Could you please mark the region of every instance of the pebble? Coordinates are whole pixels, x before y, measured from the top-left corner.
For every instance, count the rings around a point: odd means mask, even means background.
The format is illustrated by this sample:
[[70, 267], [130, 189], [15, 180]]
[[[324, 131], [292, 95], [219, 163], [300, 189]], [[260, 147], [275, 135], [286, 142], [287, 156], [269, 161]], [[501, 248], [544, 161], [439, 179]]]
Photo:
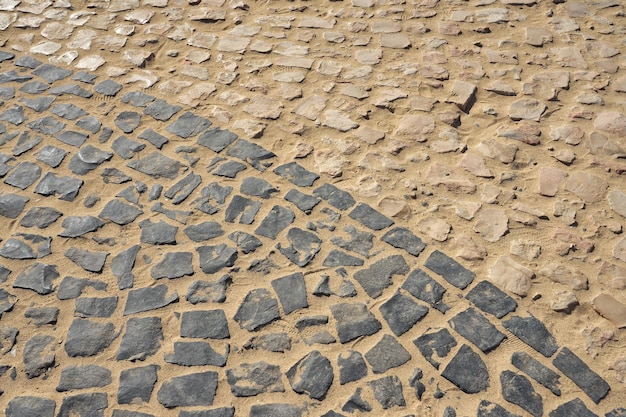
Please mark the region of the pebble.
[[579, 303], [577, 298], [575, 294], [570, 291], [564, 290], [555, 292], [550, 307], [552, 310], [569, 314], [574, 310]]

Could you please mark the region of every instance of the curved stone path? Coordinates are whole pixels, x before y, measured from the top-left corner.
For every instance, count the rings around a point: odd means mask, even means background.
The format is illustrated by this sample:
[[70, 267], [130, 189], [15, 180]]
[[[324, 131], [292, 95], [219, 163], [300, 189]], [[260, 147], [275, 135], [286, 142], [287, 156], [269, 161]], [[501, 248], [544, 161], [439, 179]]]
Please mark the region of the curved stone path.
[[[274, 153], [224, 128], [197, 112], [84, 71], [74, 71], [44, 63], [31, 56], [0, 53], [0, 92], [3, 100], [1, 146], [3, 190], [0, 200], [2, 223], [2, 336], [1, 377], [6, 416], [243, 416], [360, 415], [364, 414], [453, 416], [473, 410], [478, 416], [516, 416], [626, 415], [624, 409], [609, 410], [602, 405], [612, 388], [567, 340], [557, 340], [546, 326], [518, 305], [512, 297], [418, 235], [295, 162], [278, 165]], [[26, 328], [10, 325], [15, 315], [29, 318]], [[558, 407], [543, 409], [556, 395]], [[16, 391], [12, 381], [29, 381]]]

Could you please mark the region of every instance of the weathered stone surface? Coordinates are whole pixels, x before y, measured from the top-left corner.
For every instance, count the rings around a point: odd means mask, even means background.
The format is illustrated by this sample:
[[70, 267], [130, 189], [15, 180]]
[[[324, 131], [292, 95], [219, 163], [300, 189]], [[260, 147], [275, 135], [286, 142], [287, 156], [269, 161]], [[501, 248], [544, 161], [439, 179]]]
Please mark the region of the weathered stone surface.
[[502, 333], [482, 315], [473, 308], [469, 308], [453, 317], [448, 322], [452, 328], [475, 345], [482, 351], [486, 353], [496, 348], [507, 337]]
[[308, 307], [308, 303], [306, 295], [306, 287], [303, 273], [295, 273], [272, 281], [272, 287], [277, 294], [283, 310], [286, 315], [298, 309]]
[[252, 337], [244, 346], [245, 349], [260, 349], [272, 352], [278, 352], [282, 353], [291, 349], [291, 340], [288, 334], [280, 332], [281, 333], [270, 333]]
[[273, 172], [288, 180], [297, 186], [303, 187], [307, 187], [312, 186], [315, 181], [320, 177], [316, 174], [307, 170], [297, 163], [295, 162], [290, 162], [290, 163], [282, 165], [274, 169]]
[[259, 405], [255, 404], [250, 407], [249, 417], [263, 417], [267, 416], [284, 417], [301, 417], [302, 414], [300, 409], [293, 405], [287, 404], [283, 404], [273, 403], [271, 404], [265, 404]]
[[510, 371], [505, 371], [500, 374], [500, 379], [503, 398], [507, 401], [519, 406], [535, 417], [543, 416], [543, 399], [533, 388], [529, 380], [523, 376]]
[[421, 239], [413, 234], [409, 229], [402, 227], [397, 227], [390, 230], [382, 236], [381, 240], [397, 248], [403, 249], [413, 256], [418, 256], [425, 249], [426, 245]]
[[69, 259], [85, 270], [90, 272], [101, 273], [103, 269], [106, 259], [110, 253], [104, 252], [95, 252], [73, 247], [67, 249], [64, 254]]
[[7, 218], [12, 219], [16, 219], [21, 213], [23, 211], [26, 204], [30, 199], [26, 197], [21, 196], [14, 194], [6, 194], [1, 196], [0, 197], [0, 215]]
[[567, 348], [563, 347], [553, 361], [554, 366], [569, 378], [597, 404], [609, 393], [610, 387], [606, 381], [586, 365], [580, 358]]
[[117, 306], [118, 300], [118, 296], [114, 296], [110, 297], [99, 298], [83, 297], [77, 298], [75, 302], [75, 311], [74, 315], [78, 317], [85, 318], [93, 317], [100, 318], [107, 318], [112, 316]]
[[117, 254], [112, 260], [110, 265], [112, 273], [116, 276], [119, 289], [123, 289], [132, 288], [134, 284], [134, 276], [132, 272], [135, 263], [136, 257], [140, 249], [140, 245], [135, 245]]
[[368, 205], [363, 203], [359, 203], [349, 214], [349, 218], [350, 217], [358, 221], [365, 226], [373, 230], [381, 230], [390, 226], [395, 223]]
[[237, 158], [251, 165], [256, 169], [260, 171], [263, 171], [273, 163], [265, 160], [274, 158], [277, 155], [254, 143], [242, 139], [238, 139], [227, 151], [227, 155]]
[[88, 145], [81, 148], [71, 160], [68, 166], [73, 173], [79, 175], [84, 175], [95, 169], [105, 162], [109, 160], [113, 157], [113, 153], [101, 150], [91, 145]]
[[550, 333], [543, 323], [531, 315], [528, 317], [524, 317], [514, 316], [502, 323], [505, 328], [510, 331], [524, 342], [546, 357], [550, 357], [559, 349], [555, 339]]
[[586, 406], [583, 401], [578, 398], [572, 400], [557, 407], [556, 409], [549, 413], [549, 417], [567, 417], [571, 416], [588, 417], [599, 417], [589, 410]]
[[344, 191], [339, 189], [333, 185], [329, 184], [324, 184], [313, 191], [313, 195], [321, 198], [328, 201], [328, 203], [340, 210], [345, 210], [351, 207], [356, 203], [352, 196], [348, 193]]
[[515, 311], [517, 305], [516, 301], [488, 281], [481, 281], [467, 293], [466, 298], [470, 301], [477, 307], [483, 311], [499, 318], [503, 317], [509, 313]]
[[135, 159], [127, 164], [127, 166], [133, 169], [157, 179], [161, 177], [170, 179], [174, 179], [178, 176], [183, 164], [178, 161], [167, 157], [158, 152], [154, 152], [142, 158]]
[[330, 361], [318, 351], [315, 350], [310, 353], [301, 359], [288, 370], [286, 375], [293, 390], [300, 394], [305, 394], [314, 399], [323, 400], [334, 379], [334, 373]]
[[276, 245], [277, 249], [286, 257], [295, 264], [301, 267], [303, 267], [309, 264], [320, 250], [322, 241], [318, 236], [313, 233], [297, 228], [291, 228], [287, 233], [286, 237], [290, 244], [287, 248], [279, 243]]
[[64, 397], [63, 401], [56, 417], [72, 417], [77, 415], [81, 417], [85, 416], [94, 417], [104, 417], [104, 411], [108, 406], [107, 394], [103, 393], [87, 393]]
[[51, 254], [51, 238], [33, 234], [16, 233], [12, 235], [14, 237], [7, 239], [0, 249], [0, 256], [10, 259], [33, 259], [45, 257]]
[[352, 226], [345, 226], [344, 231], [350, 235], [350, 240], [346, 240], [338, 236], [331, 237], [331, 242], [336, 245], [342, 248], [357, 253], [367, 258], [371, 257], [369, 253], [373, 246], [373, 241], [374, 235], [370, 233], [360, 231]]
[[193, 275], [194, 271], [192, 263], [193, 255], [191, 252], [167, 252], [161, 261], [153, 266], [150, 271], [152, 278], [157, 279], [165, 278], [172, 279], [179, 278], [185, 276]]
[[341, 343], [346, 343], [359, 337], [373, 334], [377, 332], [382, 328], [381, 324], [367, 308], [364, 304], [356, 303], [357, 304], [344, 303], [332, 305], [331, 310], [336, 322], [337, 332]]
[[406, 404], [402, 391], [402, 385], [399, 378], [394, 375], [392, 376], [386, 376], [382, 378], [368, 382], [374, 394], [375, 399], [380, 403], [383, 409], [388, 409], [394, 407], [404, 407]]
[[160, 347], [160, 342], [163, 338], [161, 319], [157, 317], [146, 317], [144, 318], [131, 318], [127, 320], [125, 332], [116, 355], [116, 360], [127, 360], [131, 361], [142, 360], [156, 353]]
[[497, 242], [504, 235], [508, 232], [508, 218], [504, 210], [500, 209], [483, 209], [479, 214], [479, 216], [473, 228], [474, 231], [480, 234], [482, 238], [489, 242]]
[[311, 196], [307, 194], [303, 193], [296, 189], [292, 189], [285, 195], [284, 199], [292, 203], [299, 209], [308, 215], [312, 212], [313, 208], [317, 206], [321, 200], [320, 198]]
[[429, 312], [428, 308], [418, 304], [409, 297], [398, 292], [394, 295], [386, 302], [380, 306], [380, 310], [381, 314], [395, 335], [400, 336], [408, 331]]
[[32, 290], [41, 295], [51, 294], [54, 290], [53, 281], [59, 277], [59, 274], [56, 265], [49, 265], [40, 263], [36, 263], [21, 271], [19, 275], [14, 279], [13, 288], [20, 288]]
[[147, 287], [135, 290], [131, 290], [128, 294], [128, 296], [124, 311], [124, 315], [128, 315], [161, 308], [178, 301], [178, 295], [175, 290], [171, 295], [167, 296], [168, 289], [166, 285], [158, 285], [153, 287]]
[[161, 220], [157, 223], [149, 220], [144, 220], [138, 223], [141, 229], [140, 242], [155, 245], [172, 245], [176, 244], [176, 235], [179, 228], [169, 224]]
[[411, 355], [396, 339], [389, 335], [384, 335], [381, 340], [368, 351], [364, 356], [371, 366], [374, 373], [383, 373], [392, 368], [397, 367], [405, 363], [411, 359]]
[[120, 333], [115, 331], [115, 327], [113, 323], [101, 323], [81, 318], [77, 318], [73, 320], [68, 331], [64, 346], [65, 350], [70, 357], [75, 357], [79, 356], [84, 357], [93, 356], [98, 354], [108, 347]]
[[209, 274], [213, 274], [226, 267], [233, 266], [238, 256], [237, 250], [224, 244], [222, 244], [215, 246], [202, 246], [195, 249], [199, 253], [200, 259], [200, 266], [204, 273]]
[[226, 364], [230, 351], [230, 346], [227, 342], [223, 344], [223, 354], [215, 351], [209, 343], [201, 341], [196, 341], [192, 342], [174, 342], [174, 353], [164, 355], [164, 360], [168, 363], [184, 366], [215, 366], [222, 367]]
[[53, 336], [40, 334], [32, 337], [25, 343], [23, 354], [24, 368], [27, 378], [31, 379], [42, 375], [48, 371], [48, 369], [54, 366], [56, 357], [54, 351], [55, 350], [53, 345], [56, 341]]
[[282, 381], [282, 377], [279, 365], [273, 365], [263, 361], [254, 363], [243, 363], [237, 367], [226, 370], [226, 376], [232, 393], [237, 397], [246, 397], [255, 396], [264, 393], [281, 392], [285, 391]]
[[330, 251], [330, 252], [323, 262], [323, 266], [331, 267], [342, 266], [361, 266], [365, 263], [363, 260], [357, 257], [348, 254], [338, 250], [334, 249]]
[[442, 376], [447, 379], [466, 393], [471, 394], [480, 392], [486, 390], [489, 386], [489, 374], [486, 366], [478, 354], [476, 354], [468, 345], [462, 345], [457, 353], [442, 372]]
[[380, 260], [374, 263], [370, 268], [361, 270], [355, 273], [354, 277], [359, 283], [370, 297], [377, 298], [381, 296], [385, 288], [391, 285], [393, 275], [405, 275], [410, 271], [407, 263], [401, 255], [393, 255]]
[[161, 99], [157, 99], [150, 104], [144, 109], [143, 113], [150, 116], [159, 121], [167, 121], [175, 114], [183, 108], [176, 105], [171, 105]]
[[477, 417], [521, 417], [521, 416], [508, 412], [507, 410], [498, 404], [485, 400], [482, 400], [479, 405], [477, 412]]
[[82, 180], [68, 176], [60, 177], [51, 172], [47, 172], [35, 188], [34, 192], [46, 196], [57, 195], [60, 200], [67, 201], [73, 201], [79, 192], [80, 189], [84, 183]]
[[200, 338], [223, 339], [230, 338], [230, 333], [226, 317], [223, 310], [202, 310], [200, 311], [190, 311], [182, 313], [180, 335], [184, 338]]
[[119, 386], [117, 393], [117, 400], [118, 404], [134, 404], [144, 402], [149, 402], [157, 379], [157, 371], [161, 368], [157, 365], [150, 365], [146, 366], [121, 370]]
[[427, 361], [437, 369], [439, 369], [440, 363], [432, 357], [435, 352], [439, 358], [443, 358], [447, 356], [453, 347], [454, 347], [458, 344], [446, 328], [442, 328], [436, 331], [424, 334], [413, 341], [415, 345]]
[[501, 256], [492, 267], [489, 272], [489, 276], [491, 281], [508, 291], [512, 292], [523, 297], [525, 297], [530, 289], [532, 284], [531, 280], [535, 275], [533, 271], [516, 262], [508, 256]]
[[340, 353], [338, 357], [337, 362], [340, 374], [340, 384], [343, 385], [347, 383], [359, 380], [368, 375], [368, 369], [362, 356], [359, 352], [352, 350], [348, 350]]
[[574, 172], [567, 180], [564, 186], [565, 190], [570, 191], [580, 198], [589, 203], [596, 203], [601, 201], [604, 197], [609, 184], [604, 179], [594, 175], [583, 172]]
[[[24, 313], [24, 317], [27, 318], [32, 319], [32, 323], [37, 326], [49, 325], [53, 325], [57, 323], [60, 309], [56, 307], [29, 307]], [[1, 309], [3, 313], [6, 311], [10, 311], [14, 304], [12, 299], [12, 295], [3, 290], [2, 299], [2, 305]]]
[[599, 113], [594, 121], [594, 128], [622, 137], [626, 134], [626, 117], [624, 114], [614, 111], [603, 111]]
[[264, 199], [268, 199], [272, 197], [272, 194], [278, 192], [278, 189], [274, 188], [270, 183], [265, 180], [261, 178], [253, 177], [244, 178], [240, 186], [240, 192], [246, 195], [260, 197]]
[[465, 268], [457, 262], [440, 251], [436, 250], [429, 257], [424, 264], [427, 268], [440, 275], [451, 284], [460, 289], [464, 289], [473, 281], [475, 274]]
[[280, 314], [278, 308], [278, 303], [268, 290], [262, 288], [249, 291], [239, 307], [233, 319], [237, 321], [240, 327], [249, 331], [254, 331], [266, 324], [280, 318]]
[[556, 373], [543, 365], [538, 361], [528, 354], [524, 352], [516, 352], [512, 355], [511, 362], [513, 365], [525, 373], [558, 396], [562, 395], [561, 394], [559, 379], [561, 377]]
[[187, 112], [182, 115], [173, 123], [166, 128], [167, 131], [185, 139], [195, 136], [201, 133], [213, 124], [208, 120], [189, 112]]
[[22, 190], [27, 188], [39, 179], [41, 172], [41, 168], [37, 164], [29, 162], [22, 162], [11, 171], [10, 175], [5, 178], [4, 183], [13, 186]]
[[55, 412], [56, 404], [54, 400], [39, 397], [29, 396], [16, 396], [9, 401], [7, 405], [6, 412], [6, 417], [26, 417], [30, 416], [49, 417], [53, 417]]
[[98, 387], [104, 387], [112, 383], [111, 372], [109, 369], [94, 365], [86, 365], [84, 366], [72, 366], [66, 367], [62, 370], [59, 383], [56, 388], [56, 391], [61, 392], [70, 391], [76, 389], [82, 389]]
[[471, 182], [468, 178], [458, 173], [458, 169], [454, 169], [440, 162], [434, 162], [431, 166], [427, 174], [428, 181], [431, 185], [436, 186], [443, 185], [448, 191], [455, 192], [460, 192], [468, 194], [473, 194], [476, 190], [476, 185]]
[[79, 297], [86, 288], [91, 288], [97, 291], [107, 291], [107, 284], [99, 280], [95, 280], [76, 278], [69, 276], [65, 276], [62, 280], [58, 287], [57, 296], [58, 300], [74, 299]]
[[165, 381], [157, 393], [157, 398], [158, 402], [167, 408], [171, 408], [183, 406], [212, 406], [218, 383], [218, 373], [211, 371], [206, 372], [191, 374], [175, 377]]
[[446, 289], [421, 269], [417, 269], [411, 272], [403, 284], [402, 289], [408, 292], [415, 297], [430, 304], [434, 308], [443, 313], [450, 309], [442, 300], [443, 296], [446, 291]]

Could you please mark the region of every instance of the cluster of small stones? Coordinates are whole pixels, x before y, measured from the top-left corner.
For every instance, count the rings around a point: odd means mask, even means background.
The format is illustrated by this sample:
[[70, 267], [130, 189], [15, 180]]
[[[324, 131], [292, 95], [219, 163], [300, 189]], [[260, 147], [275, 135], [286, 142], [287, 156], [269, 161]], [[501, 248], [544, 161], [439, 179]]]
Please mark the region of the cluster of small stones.
[[[74, 72], [24, 56], [3, 52], [0, 79], [4, 99], [2, 149], [4, 183], [13, 188], [0, 197], [0, 213], [16, 232], [4, 235], [0, 254], [16, 271], [3, 266], [2, 312], [2, 370], [4, 378], [42, 380], [32, 393], [12, 392], [9, 383], [4, 384], [7, 416], [103, 416], [109, 408], [115, 417], [166, 415], [143, 407], [180, 410], [178, 416], [300, 416], [304, 414], [332, 416], [405, 407], [429, 396], [440, 400], [452, 386], [475, 399], [479, 416], [516, 415], [519, 410], [541, 417], [545, 390], [560, 397], [563, 375], [586, 396], [565, 401], [550, 416], [594, 415], [587, 404], [599, 404], [609, 393], [610, 385], [569, 348], [560, 345], [543, 323], [519, 308], [515, 299], [437, 249], [431, 249], [413, 232], [334, 185], [319, 182], [320, 176], [293, 162], [275, 166], [275, 154], [196, 114], [139, 91], [124, 91], [121, 85], [85, 72]], [[518, 339], [537, 352], [514, 351], [506, 370], [495, 381], [487, 365], [505, 339]], [[240, 406], [237, 399], [277, 393], [282, 399], [288, 389], [304, 399]], [[353, 393], [333, 410], [322, 401], [335, 386], [347, 386]], [[108, 97], [104, 115], [89, 115], [84, 109], [97, 94]], [[37, 330], [11, 327], [11, 316], [22, 313]], [[484, 395], [492, 386], [500, 391], [510, 412]], [[423, 380], [422, 366], [433, 367], [440, 376], [438, 382]], [[229, 299], [232, 285], [250, 288], [242, 299]], [[305, 229], [294, 225], [296, 220], [318, 212], [323, 220], [305, 222]], [[393, 372], [404, 366], [413, 368], [411, 377], [404, 381]], [[52, 387], [65, 395], [59, 404], [45, 393]], [[82, 204], [92, 215], [71, 215], [74, 204]], [[226, 404], [214, 401], [218, 392], [231, 391]], [[397, 338], [409, 332], [415, 336], [410, 347]], [[73, 175], [60, 176], [54, 171], [65, 166]], [[378, 307], [356, 300], [385, 300]], [[447, 406], [443, 415], [456, 416], [455, 407]], [[120, 160], [125, 170], [106, 166]], [[123, 363], [120, 371], [107, 368], [115, 362]], [[66, 212], [45, 205], [51, 199]], [[537, 353], [549, 359], [550, 367], [542, 364]], [[625, 410], [617, 408], [610, 415], [624, 415]], [[110, 127], [100, 119], [114, 119]], [[238, 189], [230, 185], [241, 179]]]
[[[346, 415], [392, 409], [397, 415], [428, 406], [447, 417], [455, 416], [457, 404], [471, 402], [478, 416], [626, 415], [626, 409], [603, 409], [604, 396], [624, 393], [599, 369], [571, 350], [525, 308], [534, 281], [555, 281], [564, 288], [550, 300], [552, 309], [566, 315], [591, 298], [589, 275], [606, 291], [593, 299], [595, 310], [618, 328], [626, 327], [626, 307], [609, 292], [626, 289], [626, 242], [620, 235], [626, 211], [626, 195], [619, 186], [626, 129], [623, 103], [604, 102], [603, 95], [626, 93], [626, 79], [619, 74], [623, 8], [619, 1], [577, 2], [510, 0], [449, 3], [357, 0], [321, 4], [289, 3], [261, 16], [245, 1], [114, 0], [85, 2], [0, 0], [0, 29], [12, 34], [0, 52], [0, 175], [3, 182], [0, 287], [0, 375], [7, 416], [233, 416]], [[536, 13], [547, 13], [551, 27], [539, 28], [527, 22]], [[491, 246], [510, 243], [510, 255], [491, 260]], [[28, 379], [32, 392], [13, 392], [9, 380]], [[447, 211], [467, 221], [466, 229], [451, 231]], [[568, 392], [557, 408], [544, 410], [544, 398]], [[615, 259], [595, 259], [593, 251], [608, 244]], [[30, 319], [29, 329], [11, 327], [11, 314]], [[615, 332], [600, 332], [593, 341], [618, 342]], [[506, 370], [490, 367], [490, 357], [505, 356]], [[490, 96], [509, 101], [502, 110], [489, 105]], [[476, 42], [455, 47], [463, 33], [470, 33]], [[532, 349], [497, 349], [508, 340]], [[409, 218], [417, 218], [417, 231], [400, 225]], [[207, 62], [223, 64], [222, 72], [208, 72]], [[548, 201], [555, 209], [547, 214], [535, 207]], [[626, 359], [613, 366], [626, 379]], [[229, 297], [235, 288], [245, 288], [243, 299]], [[433, 381], [422, 376], [426, 368], [441, 376]], [[340, 176], [347, 177], [340, 188], [329, 183]], [[89, 215], [71, 214], [78, 203]], [[341, 404], [326, 404], [325, 397], [341, 398]], [[377, 208], [358, 201], [375, 198]], [[490, 271], [480, 278], [485, 258]], [[549, 236], [532, 232], [550, 228]], [[530, 177], [537, 186], [526, 190]]]

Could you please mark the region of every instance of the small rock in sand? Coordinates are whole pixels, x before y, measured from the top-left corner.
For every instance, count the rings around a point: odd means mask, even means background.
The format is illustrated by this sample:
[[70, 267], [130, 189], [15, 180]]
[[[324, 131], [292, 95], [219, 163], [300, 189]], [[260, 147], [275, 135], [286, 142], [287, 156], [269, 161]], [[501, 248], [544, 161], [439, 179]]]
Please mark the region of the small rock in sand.
[[523, 297], [527, 295], [531, 287], [531, 280], [535, 275], [531, 270], [516, 262], [507, 256], [501, 256], [495, 264], [491, 268], [489, 273], [491, 281], [492, 281], [500, 287]]
[[487, 242], [496, 242], [508, 232], [508, 217], [503, 209], [493, 208], [482, 210], [478, 216], [477, 222], [474, 224], [473, 230], [481, 235]]
[[443, 220], [432, 217], [422, 218], [418, 223], [418, 230], [423, 233], [427, 235], [433, 239], [442, 242], [446, 240], [451, 229], [451, 226]]

